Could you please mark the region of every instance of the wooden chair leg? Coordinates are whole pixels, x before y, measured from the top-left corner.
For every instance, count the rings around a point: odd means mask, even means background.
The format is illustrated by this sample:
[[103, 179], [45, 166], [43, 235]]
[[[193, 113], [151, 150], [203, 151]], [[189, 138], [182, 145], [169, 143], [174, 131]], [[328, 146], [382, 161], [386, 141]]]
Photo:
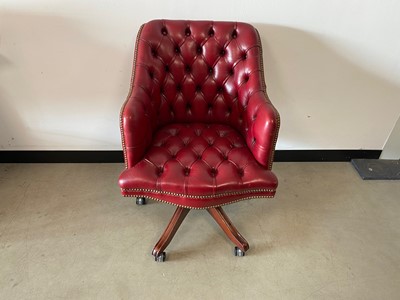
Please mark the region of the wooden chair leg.
[[157, 243], [154, 247], [152, 253], [155, 257], [157, 257], [164, 251], [171, 241], [178, 229], [181, 224], [190, 210], [190, 209], [185, 208], [181, 207], [177, 207], [177, 208], [168, 225]]
[[238, 248], [244, 252], [245, 252], [249, 249], [249, 245], [248, 243], [243, 236], [239, 233], [221, 207], [217, 207], [213, 208], [207, 209], [208, 211], [222, 229], [229, 238]]

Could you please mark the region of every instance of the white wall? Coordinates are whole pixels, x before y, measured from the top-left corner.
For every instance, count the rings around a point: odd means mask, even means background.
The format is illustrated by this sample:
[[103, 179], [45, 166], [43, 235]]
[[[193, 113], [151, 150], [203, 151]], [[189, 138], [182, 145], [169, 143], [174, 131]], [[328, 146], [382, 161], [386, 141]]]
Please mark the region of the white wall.
[[400, 160], [400, 117], [399, 117], [386, 142], [380, 157], [380, 159]]
[[121, 148], [118, 123], [119, 109], [128, 92], [134, 39], [140, 24], [155, 18], [237, 20], [249, 22], [257, 26], [262, 36], [267, 83], [270, 97], [281, 113], [282, 126], [277, 149], [381, 149], [400, 113], [400, 32], [400, 1], [353, 0], [337, 1], [305, 0], [301, 1], [289, 0], [172, 1], [92, 0], [0, 0], [0, 149], [48, 150], [57, 149], [79, 149], [108, 150]]

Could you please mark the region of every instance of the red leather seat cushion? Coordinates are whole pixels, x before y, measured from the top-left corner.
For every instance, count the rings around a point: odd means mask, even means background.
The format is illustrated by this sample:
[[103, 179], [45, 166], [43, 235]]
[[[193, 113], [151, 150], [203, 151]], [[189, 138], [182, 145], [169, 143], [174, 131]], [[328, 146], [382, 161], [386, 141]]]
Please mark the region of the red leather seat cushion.
[[189, 124], [171, 124], [161, 128], [155, 133], [151, 144], [143, 159], [134, 166], [125, 170], [120, 176], [119, 182], [124, 196], [142, 196], [185, 207], [194, 208], [206, 208], [225, 204], [249, 198], [266, 197], [273, 197], [278, 183], [276, 176], [270, 171], [258, 163], [248, 148], [241, 134], [229, 125], [196, 123]]

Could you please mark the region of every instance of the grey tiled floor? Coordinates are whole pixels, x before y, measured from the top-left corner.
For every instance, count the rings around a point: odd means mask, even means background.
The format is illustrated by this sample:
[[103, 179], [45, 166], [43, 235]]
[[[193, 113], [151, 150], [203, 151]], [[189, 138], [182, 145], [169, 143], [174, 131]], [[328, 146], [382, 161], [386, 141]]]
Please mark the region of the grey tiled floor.
[[256, 199], [227, 206], [225, 210], [241, 233], [246, 237], [251, 247], [246, 256], [239, 258], [232, 255], [232, 245], [206, 211], [191, 211], [167, 250], [169, 260], [164, 263], [154, 263], [150, 252], [173, 213], [174, 207], [165, 204], [152, 202], [139, 208], [132, 198], [121, 198], [117, 184], [118, 173], [123, 169], [123, 164], [0, 164], [0, 299], [400, 299], [400, 181], [362, 181], [349, 163], [275, 163], [274, 169], [281, 182], [275, 199]]

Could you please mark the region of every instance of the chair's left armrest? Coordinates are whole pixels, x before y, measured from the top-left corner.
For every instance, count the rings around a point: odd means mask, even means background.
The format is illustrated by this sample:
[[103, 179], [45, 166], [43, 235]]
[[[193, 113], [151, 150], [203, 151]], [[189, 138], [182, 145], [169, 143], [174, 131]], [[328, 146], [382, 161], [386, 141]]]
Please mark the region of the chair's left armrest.
[[132, 167], [143, 158], [146, 151], [152, 140], [153, 129], [156, 121], [153, 117], [154, 114], [151, 112], [150, 97], [140, 88], [135, 88], [135, 86], [122, 107], [120, 115], [120, 128], [126, 169]]
[[249, 148], [257, 161], [271, 170], [272, 166], [273, 158], [280, 125], [280, 117], [278, 112], [272, 104], [267, 95], [262, 91], [258, 92], [253, 94], [249, 99], [248, 106], [246, 110], [247, 124], [247, 130], [245, 134], [246, 141]]

